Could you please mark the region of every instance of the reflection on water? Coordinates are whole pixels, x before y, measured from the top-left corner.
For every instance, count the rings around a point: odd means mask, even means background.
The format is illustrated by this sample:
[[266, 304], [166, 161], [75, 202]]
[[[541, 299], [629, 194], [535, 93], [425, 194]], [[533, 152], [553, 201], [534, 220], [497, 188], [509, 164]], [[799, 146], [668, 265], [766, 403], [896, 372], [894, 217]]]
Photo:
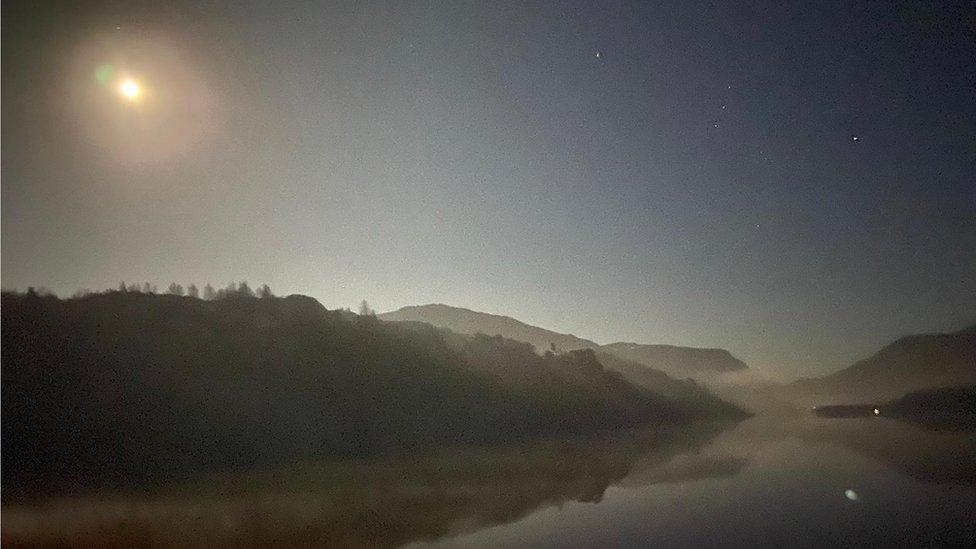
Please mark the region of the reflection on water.
[[286, 470], [221, 478], [203, 478], [145, 496], [112, 494], [9, 507], [3, 513], [4, 544], [29, 540], [45, 542], [69, 541], [82, 545], [127, 545], [145, 543], [168, 545], [250, 544], [356, 546], [395, 546], [415, 540], [428, 540], [516, 520], [542, 505], [557, 505], [566, 501], [599, 502], [608, 486], [626, 476], [638, 460], [649, 468], [668, 463], [673, 456], [702, 449], [723, 427], [712, 425], [681, 429], [619, 432], [571, 440], [545, 440], [493, 448], [440, 450], [429, 454], [353, 463], [308, 464]]
[[425, 455], [354, 463], [316, 464], [243, 476], [195, 479], [148, 494], [100, 494], [40, 502], [3, 503], [3, 544], [146, 545], [210, 546], [265, 545], [395, 546], [412, 543], [454, 546], [736, 546], [781, 545], [798, 546], [951, 543], [974, 539], [976, 513], [976, 440], [973, 433], [938, 432], [877, 418], [829, 420], [807, 416], [765, 414], [732, 427], [618, 433], [573, 440], [551, 440], [486, 449], [441, 450]]
[[908, 476], [928, 483], [976, 485], [976, 432], [963, 432], [950, 430], [940, 431], [896, 420], [865, 418], [856, 420], [825, 420], [808, 422], [796, 430], [798, 436], [813, 443], [827, 442], [871, 458]]
[[637, 470], [607, 489], [600, 505], [571, 503], [558, 508], [544, 508], [516, 523], [487, 528], [466, 536], [438, 540], [439, 546], [695, 547], [971, 546], [976, 536], [976, 487], [972, 476], [976, 462], [976, 437], [971, 433], [929, 431], [912, 425], [874, 417], [846, 420], [829, 420], [794, 411], [759, 415], [718, 436], [698, 453], [678, 455], [652, 469]]

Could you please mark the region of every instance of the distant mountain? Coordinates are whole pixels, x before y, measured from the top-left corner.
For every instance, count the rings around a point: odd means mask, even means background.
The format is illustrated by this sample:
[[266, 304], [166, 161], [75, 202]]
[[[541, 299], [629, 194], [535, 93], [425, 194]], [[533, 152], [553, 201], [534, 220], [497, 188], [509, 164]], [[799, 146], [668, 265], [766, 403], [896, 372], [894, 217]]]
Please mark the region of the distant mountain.
[[568, 334], [562, 334], [527, 324], [509, 317], [495, 315], [439, 304], [406, 307], [380, 315], [381, 319], [391, 321], [417, 321], [467, 334], [482, 333], [488, 335], [498, 335], [532, 344], [540, 353], [554, 345], [560, 351], [586, 348], [597, 350], [600, 357], [611, 355], [630, 364], [617, 363], [623, 370], [606, 363], [609, 368], [633, 374], [634, 363], [680, 378], [706, 379], [718, 374], [748, 369], [746, 364], [723, 349], [703, 349], [665, 345], [648, 345], [632, 343], [617, 343], [601, 346], [592, 341]]
[[563, 334], [527, 324], [510, 317], [474, 311], [468, 309], [439, 304], [410, 306], [378, 315], [380, 319], [387, 321], [412, 321], [426, 323], [437, 327], [446, 328], [458, 333], [471, 335], [480, 333], [491, 336], [498, 335], [507, 338], [529, 343], [539, 352], [549, 350], [553, 344], [559, 352], [581, 349], [596, 349], [600, 347], [597, 343], [569, 334]]
[[723, 349], [682, 347], [667, 345], [654, 345], [631, 343], [614, 343], [600, 347], [602, 351], [608, 352], [622, 358], [638, 362], [680, 378], [694, 378], [744, 370], [748, 368], [746, 364]]
[[674, 424], [705, 417], [742, 418], [741, 410], [709, 400], [677, 399], [641, 388], [602, 366], [591, 349], [540, 357], [530, 345], [497, 337], [459, 335], [424, 324], [398, 324], [326, 309], [310, 297], [263, 298], [237, 297], [208, 301], [182, 296], [111, 292], [71, 300], [5, 293], [2, 297], [2, 469], [4, 498], [14, 490], [44, 490], [121, 478], [129, 482], [149, 481], [198, 471], [246, 468], [319, 457], [369, 455], [442, 444], [473, 444], [631, 426]]
[[904, 337], [885, 347], [875, 354], [840, 371], [823, 377], [801, 379], [786, 388], [791, 394], [810, 399], [818, 399], [824, 403], [835, 402], [877, 401], [897, 398], [909, 392], [933, 388], [972, 385], [976, 384], [976, 325], [954, 333], [916, 335]]

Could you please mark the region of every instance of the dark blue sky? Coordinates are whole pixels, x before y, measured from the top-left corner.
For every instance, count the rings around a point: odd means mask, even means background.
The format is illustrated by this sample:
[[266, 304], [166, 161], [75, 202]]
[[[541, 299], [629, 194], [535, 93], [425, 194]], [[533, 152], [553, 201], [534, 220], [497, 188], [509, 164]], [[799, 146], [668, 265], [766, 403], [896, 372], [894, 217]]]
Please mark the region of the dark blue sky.
[[[63, 294], [130, 281], [222, 283], [242, 279], [316, 297], [329, 307], [350, 306], [366, 297], [378, 310], [438, 301], [501, 314], [604, 342], [623, 340], [726, 347], [761, 371], [782, 378], [823, 373], [862, 357], [901, 334], [958, 329], [976, 320], [976, 11], [972, 3], [591, 3], [234, 3], [223, 5], [117, 2], [64, 8], [6, 1], [3, 7], [3, 86], [2, 275], [4, 287], [47, 286]], [[105, 62], [140, 81], [147, 93], [140, 104], [127, 105], [91, 76]]]

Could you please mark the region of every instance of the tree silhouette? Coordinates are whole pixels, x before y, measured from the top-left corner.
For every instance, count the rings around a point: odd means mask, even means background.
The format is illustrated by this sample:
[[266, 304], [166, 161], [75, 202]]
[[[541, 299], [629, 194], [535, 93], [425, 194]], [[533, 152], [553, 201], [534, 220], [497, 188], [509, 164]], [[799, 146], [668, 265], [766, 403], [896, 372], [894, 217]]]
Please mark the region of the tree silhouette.
[[194, 298], [198, 298], [199, 296], [199, 290], [196, 285], [191, 283], [187, 287], [187, 295], [190, 297]]
[[217, 294], [217, 298], [221, 299], [233, 296], [237, 291], [237, 286], [236, 282], [231, 281], [223, 290], [218, 290]]
[[267, 284], [263, 284], [257, 291], [257, 295], [259, 298], [266, 299], [273, 297], [273, 294], [270, 288]]
[[217, 293], [211, 284], [207, 283], [204, 288], [203, 295], [203, 299], [208, 300], [208, 301], [213, 300], [217, 298]]
[[254, 293], [252, 289], [251, 289], [246, 281], [242, 281], [238, 286], [237, 291], [237, 295], [241, 297], [254, 297]]
[[174, 282], [169, 285], [167, 292], [171, 295], [183, 296], [184, 290], [182, 286]]
[[366, 300], [362, 300], [359, 307], [359, 316], [375, 316], [375, 310], [371, 309], [367, 301]]

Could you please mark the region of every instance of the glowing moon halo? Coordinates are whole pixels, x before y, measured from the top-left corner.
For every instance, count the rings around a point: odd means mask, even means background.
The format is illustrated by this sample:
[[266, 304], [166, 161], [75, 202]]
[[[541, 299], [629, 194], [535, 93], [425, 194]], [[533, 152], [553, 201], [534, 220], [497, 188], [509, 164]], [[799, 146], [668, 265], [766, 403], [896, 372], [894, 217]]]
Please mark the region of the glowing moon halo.
[[135, 100], [141, 95], [142, 91], [138, 83], [131, 79], [126, 79], [120, 84], [118, 89], [122, 96], [130, 100]]

